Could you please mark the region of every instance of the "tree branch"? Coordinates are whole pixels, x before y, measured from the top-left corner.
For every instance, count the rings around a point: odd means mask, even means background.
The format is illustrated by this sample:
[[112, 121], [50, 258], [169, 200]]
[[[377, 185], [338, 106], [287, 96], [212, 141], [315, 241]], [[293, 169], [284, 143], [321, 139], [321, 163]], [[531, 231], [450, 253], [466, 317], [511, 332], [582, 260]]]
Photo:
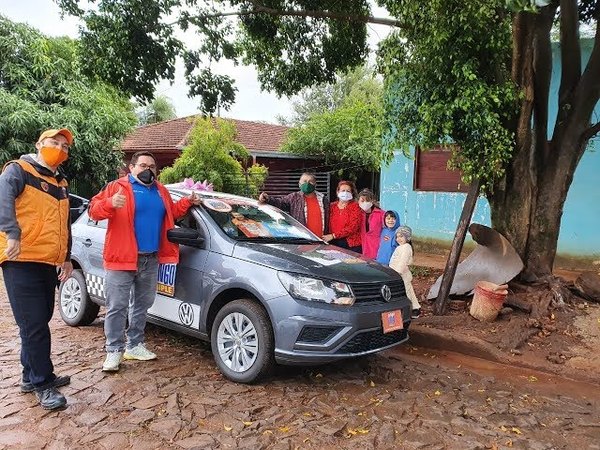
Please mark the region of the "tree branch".
[[597, 75], [600, 73], [600, 24], [597, 20], [596, 25], [596, 30], [593, 48], [589, 60], [579, 82], [573, 94], [572, 107], [572, 114], [570, 118], [575, 123], [589, 123], [593, 111], [600, 98], [600, 76]]
[[535, 152], [533, 157], [537, 159], [536, 167], [544, 167], [550, 156], [550, 151], [548, 143], [548, 137], [549, 93], [551, 80], [552, 64], [552, 53], [550, 37], [550, 33], [557, 6], [548, 6], [535, 16], [534, 57], [533, 67], [534, 103], [534, 131], [538, 149], [543, 148], [544, 152]]
[[562, 111], [564, 106], [569, 103], [574, 90], [581, 76], [581, 52], [579, 40], [579, 20], [577, 0], [560, 0], [560, 30], [561, 68], [562, 76], [559, 91], [559, 111]]
[[583, 141], [584, 140], [588, 140], [595, 136], [596, 134], [600, 132], [600, 122], [597, 123], [586, 130], [584, 132], [582, 136]]
[[363, 23], [380, 24], [399, 28], [401, 24], [398, 20], [390, 18], [382, 18], [371, 16], [364, 16], [340, 13], [321, 10], [281, 10], [267, 7], [255, 1], [250, 1], [254, 8], [248, 11], [234, 11], [210, 14], [202, 14], [194, 17], [201, 19], [204, 18], [211, 18], [231, 16], [247, 16], [259, 14], [265, 14], [275, 16], [294, 16], [303, 17], [326, 18], [346, 21], [358, 23]]

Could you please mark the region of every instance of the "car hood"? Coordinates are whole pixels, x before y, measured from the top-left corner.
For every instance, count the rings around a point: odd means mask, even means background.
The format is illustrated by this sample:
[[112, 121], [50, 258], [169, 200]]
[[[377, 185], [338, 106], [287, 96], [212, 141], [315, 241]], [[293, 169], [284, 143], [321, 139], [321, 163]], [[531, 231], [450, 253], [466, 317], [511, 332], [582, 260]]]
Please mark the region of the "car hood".
[[330, 245], [322, 244], [268, 244], [244, 242], [238, 242], [234, 248], [233, 257], [265, 266], [278, 270], [321, 278], [332, 279], [349, 283], [376, 282], [385, 282], [398, 279], [399, 275], [392, 269], [351, 251]]

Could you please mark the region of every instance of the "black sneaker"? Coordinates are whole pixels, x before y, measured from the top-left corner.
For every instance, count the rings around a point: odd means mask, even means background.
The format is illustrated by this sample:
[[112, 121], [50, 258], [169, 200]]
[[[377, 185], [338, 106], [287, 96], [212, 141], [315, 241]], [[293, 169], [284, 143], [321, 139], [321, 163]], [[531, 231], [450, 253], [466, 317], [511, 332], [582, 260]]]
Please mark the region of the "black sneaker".
[[38, 399], [43, 409], [49, 410], [53, 410], [60, 409], [65, 407], [67, 403], [66, 398], [54, 387], [50, 387], [40, 391], [35, 391], [36, 396]]
[[412, 311], [411, 318], [414, 319], [418, 319], [421, 315], [421, 309], [413, 309]]
[[[50, 386], [56, 388], [65, 386], [69, 384], [71, 380], [70, 376], [57, 376]], [[20, 389], [22, 393], [29, 393], [35, 391], [34, 385], [30, 382], [21, 382]]]

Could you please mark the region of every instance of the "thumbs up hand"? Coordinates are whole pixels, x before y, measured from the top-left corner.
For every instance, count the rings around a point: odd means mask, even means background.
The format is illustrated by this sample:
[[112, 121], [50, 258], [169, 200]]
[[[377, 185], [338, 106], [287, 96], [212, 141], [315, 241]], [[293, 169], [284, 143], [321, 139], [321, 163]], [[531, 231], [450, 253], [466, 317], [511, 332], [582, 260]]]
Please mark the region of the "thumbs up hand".
[[199, 205], [200, 203], [200, 199], [199, 195], [195, 192], [193, 192], [188, 196], [188, 200], [194, 205]]
[[113, 207], [119, 209], [117, 208], [121, 208], [125, 205], [126, 201], [126, 197], [123, 193], [123, 188], [119, 186], [119, 189], [117, 193], [113, 195], [111, 199]]

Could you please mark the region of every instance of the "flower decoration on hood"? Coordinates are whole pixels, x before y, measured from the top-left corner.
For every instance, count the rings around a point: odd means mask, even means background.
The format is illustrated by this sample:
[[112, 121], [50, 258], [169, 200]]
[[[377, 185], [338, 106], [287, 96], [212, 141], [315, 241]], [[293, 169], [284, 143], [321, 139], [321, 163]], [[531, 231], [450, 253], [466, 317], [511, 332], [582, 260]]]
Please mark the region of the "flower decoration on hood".
[[200, 191], [213, 191], [213, 184], [208, 182], [207, 180], [194, 182], [193, 178], [185, 178], [184, 181], [178, 184], [177, 187]]

